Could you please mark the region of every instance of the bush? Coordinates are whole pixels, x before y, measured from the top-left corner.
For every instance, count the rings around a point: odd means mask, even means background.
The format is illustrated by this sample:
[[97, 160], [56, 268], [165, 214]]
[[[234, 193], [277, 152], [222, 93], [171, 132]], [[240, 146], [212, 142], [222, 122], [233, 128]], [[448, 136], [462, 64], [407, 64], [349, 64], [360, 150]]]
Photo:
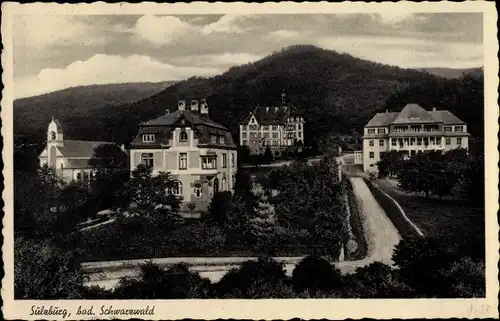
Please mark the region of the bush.
[[57, 247], [48, 240], [30, 240], [22, 238], [16, 238], [14, 246], [14, 295], [15, 299], [30, 299], [43, 300], [66, 299], [78, 299], [82, 298], [83, 288], [83, 274], [77, 261], [74, 253], [62, 250]]
[[210, 221], [222, 226], [226, 224], [228, 220], [229, 212], [231, 209], [231, 203], [232, 197], [231, 192], [224, 191], [222, 192], [216, 192], [213, 196], [209, 208]]
[[219, 298], [245, 298], [249, 299], [264, 298], [270, 298], [289, 297], [293, 296], [293, 292], [288, 285], [287, 278], [282, 265], [272, 259], [260, 257], [257, 261], [248, 261], [243, 263], [239, 269], [234, 269], [228, 272], [218, 283], [214, 285], [214, 295]]
[[140, 266], [141, 271], [140, 278], [137, 280], [126, 278], [121, 279], [114, 292], [115, 298], [124, 299], [176, 299], [199, 298], [207, 298], [211, 282], [207, 279], [203, 279], [196, 273], [190, 272], [186, 264], [177, 264], [165, 270], [150, 262]]
[[294, 269], [292, 276], [292, 281], [293, 287], [296, 292], [302, 292], [306, 290], [313, 294], [317, 293], [318, 291], [325, 292], [330, 292], [341, 287], [342, 283], [342, 279], [340, 271], [323, 258], [315, 256], [308, 256], [299, 262]]

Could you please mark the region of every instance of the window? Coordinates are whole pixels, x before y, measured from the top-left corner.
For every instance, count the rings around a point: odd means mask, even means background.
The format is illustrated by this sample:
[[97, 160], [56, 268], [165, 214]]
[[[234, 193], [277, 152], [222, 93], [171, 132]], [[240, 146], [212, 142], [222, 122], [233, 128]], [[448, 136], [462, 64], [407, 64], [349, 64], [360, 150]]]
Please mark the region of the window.
[[368, 129], [367, 132], [369, 134], [375, 134], [375, 129]]
[[182, 183], [179, 181], [174, 181], [172, 185], [171, 192], [171, 194], [178, 196], [181, 196], [182, 194]]
[[53, 130], [50, 134], [51, 140], [55, 140], [56, 138], [56, 134]]
[[143, 134], [143, 142], [154, 142], [155, 140], [155, 135], [153, 134]]
[[82, 178], [81, 174], [82, 173], [78, 172], [76, 178], [77, 181], [80, 182]]
[[228, 154], [224, 153], [222, 155], [222, 166], [223, 168], [227, 168], [227, 155]]
[[179, 156], [179, 169], [187, 169], [187, 153], [180, 153]]
[[154, 166], [153, 157], [153, 153], [142, 153], [141, 156], [141, 161], [144, 165], [148, 167], [152, 167]]
[[211, 137], [211, 142], [212, 144], [216, 144], [217, 142], [217, 137], [218, 136], [214, 135], [209, 136]]
[[220, 136], [220, 144], [225, 144], [225, 137], [224, 136]]
[[233, 152], [231, 155], [231, 165], [234, 169], [235, 165], [235, 155]]
[[459, 145], [460, 147], [462, 140], [459, 136], [459, 138], [457, 138], [457, 145]]
[[[377, 131], [378, 134], [385, 134], [385, 129], [383, 128], [379, 128]], [[382, 144], [381, 146], [383, 146]]]
[[278, 133], [273, 133], [272, 136], [272, 138], [276, 139], [277, 137], [278, 139]]
[[422, 145], [422, 138], [417, 138], [417, 145]]
[[374, 140], [369, 140], [369, 146], [374, 146]]
[[242, 135], [243, 138], [247, 138], [247, 133], [245, 132], [243, 132]]
[[213, 157], [202, 157], [202, 169], [215, 169], [217, 168], [216, 161], [216, 157], [212, 156]]
[[374, 152], [370, 152], [369, 154], [369, 158], [372, 159], [374, 158]]
[[273, 124], [272, 129], [273, 131], [277, 131], [278, 130], [278, 126], [274, 125]]
[[269, 130], [269, 126], [268, 125], [264, 125], [263, 128], [264, 132], [265, 131]]
[[379, 140], [379, 144], [382, 148], [384, 145], [384, 140]]
[[279, 142], [275, 140], [273, 140], [272, 143], [273, 146], [278, 146], [279, 144]]
[[233, 188], [236, 184], [236, 175], [233, 174], [232, 176], [232, 180]]
[[410, 144], [412, 147], [415, 143], [415, 138], [411, 138], [410, 140]]
[[227, 190], [227, 188], [226, 183], [227, 185], [226, 179], [224, 176], [221, 181], [221, 191], [223, 191]]
[[391, 139], [391, 144], [392, 146], [396, 146], [397, 144], [397, 143], [396, 139], [392, 138], [394, 139]]
[[197, 184], [196, 184], [193, 189], [193, 194], [194, 192], [195, 197], [200, 198], [202, 195], [202, 190], [201, 185]]
[[248, 146], [248, 139], [247, 141], [246, 139], [242, 141], [242, 145], [246, 146], [247, 144]]
[[250, 125], [249, 128], [250, 126], [250, 130], [257, 130], [258, 128], [258, 126], [256, 125]]
[[302, 125], [300, 122], [298, 125], [298, 129], [301, 130], [302, 129]]
[[250, 138], [255, 138], [256, 137], [256, 133], [250, 133]]
[[452, 144], [451, 143], [451, 139], [450, 138], [446, 138], [445, 140], [445, 144], [448, 145]]
[[185, 142], [189, 139], [188, 138], [187, 132], [183, 131], [181, 131], [179, 137], [179, 141], [181, 142]]
[[298, 134], [298, 138], [302, 138], [302, 132], [299, 132]]
[[463, 132], [463, 126], [455, 126], [455, 132]]
[[451, 126], [446, 126], [444, 127], [443, 128], [444, 132], [451, 132]]

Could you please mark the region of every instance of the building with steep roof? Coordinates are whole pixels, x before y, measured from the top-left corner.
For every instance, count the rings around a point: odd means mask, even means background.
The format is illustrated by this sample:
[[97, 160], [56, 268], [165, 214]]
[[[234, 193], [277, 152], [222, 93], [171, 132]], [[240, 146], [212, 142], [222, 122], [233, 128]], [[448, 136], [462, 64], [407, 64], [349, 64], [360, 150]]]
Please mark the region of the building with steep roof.
[[302, 114], [294, 110], [293, 106], [287, 103], [285, 93], [283, 93], [280, 106], [257, 107], [246, 117], [240, 123], [240, 145], [249, 147], [251, 153], [256, 154], [261, 153], [269, 146], [272, 151], [281, 151], [292, 146], [303, 144], [304, 138], [304, 119]]
[[215, 122], [209, 118], [209, 109], [206, 99], [191, 101], [188, 109], [185, 101], [178, 101], [177, 110], [172, 112], [168, 111], [158, 118], [139, 124], [138, 133], [130, 145], [130, 165], [132, 170], [142, 163], [153, 168], [153, 175], [162, 172], [169, 172], [175, 181], [175, 185], [171, 192], [182, 199], [182, 209], [189, 208], [189, 203], [196, 205], [195, 210], [202, 210], [206, 209], [214, 193], [218, 191], [234, 191], [235, 177], [237, 170], [237, 149], [229, 129]]
[[92, 157], [95, 149], [100, 145], [115, 144], [114, 142], [96, 141], [68, 140], [64, 138], [64, 132], [62, 124], [58, 119], [53, 118], [49, 124], [47, 132], [47, 142], [46, 146], [39, 156], [40, 167], [46, 164], [54, 169], [57, 175], [68, 182], [73, 181], [77, 181], [88, 182], [95, 175], [95, 170], [89, 165], [89, 161]]
[[467, 124], [447, 110], [437, 110], [427, 111], [417, 104], [408, 104], [399, 112], [392, 112], [378, 113], [364, 126], [362, 161], [364, 171], [377, 171], [375, 164], [380, 160], [383, 153], [393, 150], [401, 151], [406, 158], [418, 152], [434, 150], [441, 150], [445, 151], [458, 148], [468, 149], [468, 139], [470, 135], [467, 131]]

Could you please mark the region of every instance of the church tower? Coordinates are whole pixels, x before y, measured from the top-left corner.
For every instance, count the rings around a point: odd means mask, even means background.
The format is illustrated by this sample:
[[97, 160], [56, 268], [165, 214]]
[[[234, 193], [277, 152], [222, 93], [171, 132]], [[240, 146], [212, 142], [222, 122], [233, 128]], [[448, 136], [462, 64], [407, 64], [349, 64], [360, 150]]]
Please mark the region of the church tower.
[[59, 120], [52, 118], [52, 120], [49, 124], [47, 134], [47, 142], [48, 164], [51, 167], [56, 168], [57, 152], [57, 147], [64, 147], [63, 134], [63, 130], [61, 122]]

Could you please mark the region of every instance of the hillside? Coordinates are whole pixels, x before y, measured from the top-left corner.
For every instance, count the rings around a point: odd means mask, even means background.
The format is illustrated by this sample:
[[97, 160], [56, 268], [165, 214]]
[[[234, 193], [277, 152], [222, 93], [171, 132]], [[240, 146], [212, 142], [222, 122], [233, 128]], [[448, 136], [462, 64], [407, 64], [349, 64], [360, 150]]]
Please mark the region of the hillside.
[[36, 96], [18, 99], [14, 100], [14, 110], [15, 130], [16, 134], [22, 134], [30, 136], [39, 133], [41, 128], [45, 128], [52, 117], [87, 117], [92, 115], [92, 112], [101, 108], [106, 108], [112, 105], [116, 105], [133, 102], [156, 94], [176, 82], [170, 81], [165, 82], [149, 83], [126, 83], [82, 86], [70, 88]]
[[440, 77], [449, 78], [460, 78], [462, 75], [467, 74], [471, 74], [477, 76], [482, 75], [483, 73], [483, 68], [471, 68], [463, 69], [441, 68], [421, 68], [420, 71], [429, 73]]
[[[350, 133], [353, 129], [360, 131], [365, 123], [377, 112], [385, 110], [386, 106], [397, 110], [402, 108], [408, 101], [400, 101], [405, 96], [391, 97], [405, 91], [410, 99], [415, 99], [410, 93], [419, 88], [427, 88], [429, 83], [434, 90], [433, 103], [439, 104], [439, 88], [448, 88], [449, 80], [423, 72], [384, 65], [359, 59], [352, 56], [318, 48], [313, 46], [292, 46], [253, 63], [230, 68], [226, 73], [210, 78], [191, 78], [173, 85], [154, 95], [135, 102], [95, 109], [90, 112], [77, 114], [71, 113], [60, 113], [58, 117], [63, 121], [66, 136], [82, 139], [111, 140], [128, 144], [135, 134], [137, 123], [162, 115], [167, 108], [174, 109], [178, 99], [206, 98], [210, 106], [210, 114], [214, 120], [231, 128], [236, 136], [239, 122], [257, 105], [270, 105], [279, 103], [282, 90], [286, 90], [288, 99], [297, 109], [305, 113], [307, 123], [305, 127], [306, 144], [311, 144], [320, 139], [330, 132]], [[33, 119], [23, 119], [22, 125], [19, 121], [16, 133], [22, 132]], [[448, 103], [439, 105], [452, 110], [455, 108]], [[35, 130], [44, 134], [46, 121], [42, 127]], [[42, 114], [48, 120], [52, 115]]]

